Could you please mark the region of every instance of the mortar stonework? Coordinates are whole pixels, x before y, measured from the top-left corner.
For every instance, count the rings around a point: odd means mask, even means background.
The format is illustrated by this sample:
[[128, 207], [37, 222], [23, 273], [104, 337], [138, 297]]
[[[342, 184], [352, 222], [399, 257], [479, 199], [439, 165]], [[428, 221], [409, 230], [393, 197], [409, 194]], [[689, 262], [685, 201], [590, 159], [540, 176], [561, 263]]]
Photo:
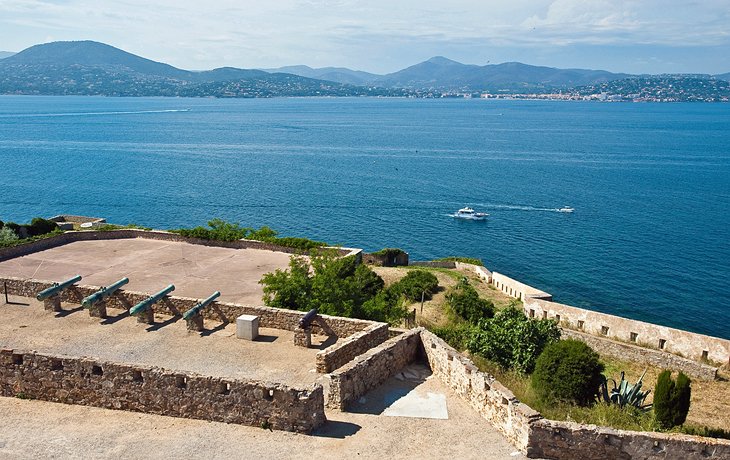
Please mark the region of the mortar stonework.
[[[239, 316], [243, 314], [259, 316], [260, 327], [294, 331], [298, 326], [300, 319], [304, 316], [305, 312], [294, 311], [260, 306], [250, 306], [219, 302], [213, 302], [200, 313], [205, 319], [220, 320], [219, 313], [223, 314], [228, 322], [232, 322]], [[9, 294], [34, 298], [38, 292], [52, 286], [54, 282], [43, 280], [28, 280], [20, 278], [6, 277], [0, 277], [0, 283], [6, 283]], [[347, 337], [377, 323], [371, 321], [319, 315], [326, 324], [329, 332], [334, 332], [337, 337]], [[198, 304], [201, 299], [173, 296], [167, 296], [151, 308], [157, 313], [169, 315], [179, 315]], [[127, 310], [144, 299], [148, 298], [150, 294], [124, 290], [120, 289], [104, 300], [107, 308]], [[102, 288], [98, 286], [74, 285], [60, 293], [61, 301], [76, 304], [80, 304], [85, 297]], [[313, 323], [312, 328], [315, 334], [325, 334], [325, 330], [318, 324]]]
[[718, 368], [678, 356], [673, 354], [634, 345], [596, 336], [565, 328], [561, 328], [561, 338], [571, 338], [583, 341], [599, 353], [625, 360], [653, 366], [664, 369], [669, 369], [683, 372], [691, 377], [707, 381], [713, 381], [717, 376]]
[[280, 384], [205, 376], [187, 372], [172, 371], [154, 367], [112, 362], [97, 361], [93, 359], [51, 355], [4, 349], [0, 351], [0, 396], [19, 397], [164, 415], [258, 426], [268, 426], [273, 429], [308, 433], [325, 422], [323, 388], [317, 384], [303, 390]]
[[371, 349], [328, 375], [329, 385], [326, 404], [329, 408], [343, 410], [350, 404], [369, 391], [376, 388], [408, 364], [414, 361], [417, 357], [421, 344], [420, 329], [414, 329], [390, 339], [376, 347]]
[[389, 336], [389, 329], [387, 324], [383, 323], [375, 323], [361, 331], [354, 334], [317, 353], [316, 358], [316, 370], [320, 373], [329, 373], [341, 367], [366, 351], [388, 340]]

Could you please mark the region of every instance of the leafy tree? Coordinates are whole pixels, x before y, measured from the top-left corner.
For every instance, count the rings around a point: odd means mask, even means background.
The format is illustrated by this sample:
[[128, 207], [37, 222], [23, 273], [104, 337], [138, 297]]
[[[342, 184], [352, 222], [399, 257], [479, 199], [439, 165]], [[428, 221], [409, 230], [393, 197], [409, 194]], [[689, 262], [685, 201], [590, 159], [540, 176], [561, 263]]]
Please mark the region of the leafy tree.
[[481, 320], [494, 317], [494, 305], [491, 301], [481, 298], [475, 288], [469, 284], [467, 279], [465, 278], [452, 288], [446, 296], [447, 303], [454, 313], [458, 315], [469, 323], [476, 324]]
[[438, 288], [438, 280], [435, 275], [425, 270], [411, 270], [403, 278], [393, 285], [393, 289], [405, 296], [409, 300], [414, 301], [420, 301], [423, 293], [425, 299], [431, 299], [433, 294]]
[[258, 283], [263, 284], [264, 298], [264, 303], [269, 306], [279, 308], [299, 310], [307, 310], [312, 288], [312, 280], [309, 263], [306, 258], [297, 256], [291, 256], [289, 263], [289, 270], [283, 270], [278, 269], [274, 272], [265, 274]]
[[480, 355], [495, 362], [505, 369], [514, 369], [520, 373], [529, 374], [534, 368], [535, 360], [547, 345], [558, 341], [560, 337], [560, 332], [555, 322], [547, 319], [538, 320], [526, 317], [521, 310], [511, 306], [497, 313], [494, 318], [481, 320], [475, 329], [468, 343], [468, 348], [470, 352]]
[[690, 405], [691, 391], [691, 380], [684, 374], [680, 372], [675, 382], [669, 370], [665, 370], [658, 377], [654, 393], [653, 408], [656, 421], [663, 429], [670, 429], [676, 426], [682, 425], [686, 420]]
[[531, 379], [531, 385], [539, 399], [547, 403], [557, 402], [566, 402], [586, 406], [595, 401], [600, 386], [603, 381], [602, 371], [604, 367], [599, 359], [599, 355], [583, 342], [570, 339], [556, 342], [547, 345], [536, 360], [534, 372]]

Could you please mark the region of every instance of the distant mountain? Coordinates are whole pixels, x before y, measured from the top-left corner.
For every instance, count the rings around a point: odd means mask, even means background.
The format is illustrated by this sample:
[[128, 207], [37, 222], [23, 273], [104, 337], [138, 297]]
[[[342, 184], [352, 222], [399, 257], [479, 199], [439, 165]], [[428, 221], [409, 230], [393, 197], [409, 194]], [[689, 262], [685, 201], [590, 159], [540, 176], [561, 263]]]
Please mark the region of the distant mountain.
[[304, 65], [288, 66], [275, 69], [263, 69], [269, 72], [287, 73], [306, 77], [332, 81], [346, 84], [361, 85], [366, 85], [376, 80], [381, 76], [363, 71], [358, 71], [340, 67], [334, 67], [314, 68]]
[[378, 86], [389, 88], [406, 88], [412, 90], [431, 90], [472, 92], [491, 91], [547, 91], [583, 85], [596, 84], [629, 77], [629, 74], [618, 74], [599, 70], [567, 69], [533, 66], [516, 62], [482, 66], [464, 64], [438, 56], [399, 71], [385, 75], [380, 75], [343, 68], [328, 67], [316, 69], [306, 66], [292, 66], [269, 70], [349, 84]]
[[403, 95], [400, 91], [376, 90], [287, 74], [271, 74], [260, 70], [240, 69], [228, 67], [196, 72], [185, 70], [137, 56], [106, 44], [90, 41], [56, 42], [33, 46], [14, 55], [0, 60], [0, 94], [98, 95], [121, 96], [200, 96], [235, 97], [311, 96], [315, 95], [328, 96]]
[[16, 53], [4, 51], [0, 51], [0, 59], [3, 59], [11, 56], [15, 54]]
[[559, 89], [582, 85], [594, 84], [629, 77], [627, 74], [617, 74], [605, 71], [577, 69], [561, 69], [529, 65], [516, 62], [481, 66], [464, 64], [441, 57], [434, 57], [424, 62], [384, 76], [377, 82], [388, 87], [420, 88], [428, 88], [471, 91], [535, 91]]

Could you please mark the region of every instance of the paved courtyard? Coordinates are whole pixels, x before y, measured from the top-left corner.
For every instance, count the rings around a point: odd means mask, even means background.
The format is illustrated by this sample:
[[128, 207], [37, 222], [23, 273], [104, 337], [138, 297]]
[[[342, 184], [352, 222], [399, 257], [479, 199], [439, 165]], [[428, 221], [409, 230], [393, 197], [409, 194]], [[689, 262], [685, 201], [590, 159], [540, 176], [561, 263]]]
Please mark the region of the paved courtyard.
[[118, 240], [78, 241], [21, 257], [0, 262], [0, 276], [8, 276], [55, 281], [65, 280], [78, 274], [84, 277], [80, 284], [106, 286], [125, 276], [130, 279], [127, 290], [153, 293], [173, 283], [176, 287], [174, 295], [198, 298], [204, 298], [217, 290], [221, 292], [220, 301], [249, 305], [262, 305], [262, 287], [258, 282], [265, 273], [288, 266], [290, 255], [285, 253], [254, 249], [232, 249], [138, 238]]

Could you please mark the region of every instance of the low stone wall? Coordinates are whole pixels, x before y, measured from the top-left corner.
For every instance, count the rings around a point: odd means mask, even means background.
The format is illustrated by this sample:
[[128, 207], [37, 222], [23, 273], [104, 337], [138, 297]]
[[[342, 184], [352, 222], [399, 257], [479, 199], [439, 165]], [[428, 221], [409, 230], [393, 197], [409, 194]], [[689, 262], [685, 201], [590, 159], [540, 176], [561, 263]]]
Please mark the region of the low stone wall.
[[525, 301], [526, 296], [547, 300], [552, 300], [552, 295], [528, 285], [522, 283], [495, 271], [496, 272], [492, 272], [492, 284], [504, 293], [512, 297]]
[[409, 265], [409, 253], [402, 252], [390, 257], [386, 254], [363, 253], [363, 263], [376, 266], [392, 267]]
[[[258, 306], [250, 306], [221, 302], [213, 302], [210, 306], [203, 310], [202, 316], [207, 319], [220, 320], [218, 312], [222, 312], [228, 322], [234, 322], [237, 317], [243, 314], [258, 316], [262, 327], [294, 331], [298, 325], [305, 312]], [[53, 285], [52, 281], [38, 280], [28, 280], [20, 278], [0, 277], [0, 285], [6, 283], [9, 294], [27, 297], [36, 297], [37, 293]], [[330, 329], [334, 332], [337, 337], [346, 337], [363, 330], [375, 324], [371, 321], [320, 315]], [[155, 312], [168, 315], [182, 314], [202, 300], [186, 297], [168, 296], [152, 307]], [[149, 297], [152, 293], [144, 293], [120, 289], [111, 296], [106, 299], [107, 308], [128, 310], [136, 304]], [[100, 286], [75, 285], [63, 291], [60, 298], [64, 302], [79, 304], [87, 296], [99, 290]], [[326, 333], [320, 326], [313, 324], [313, 333], [318, 334]]]
[[343, 410], [350, 404], [369, 391], [379, 386], [405, 366], [415, 360], [421, 347], [420, 329], [414, 329], [389, 340], [357, 357], [344, 366], [328, 375], [329, 381], [326, 404], [328, 408]]
[[[162, 231], [147, 231], [135, 229], [121, 229], [110, 231], [69, 231], [56, 236], [13, 247], [0, 249], [0, 261], [22, 256], [78, 241], [127, 239], [132, 238], [140, 238], [156, 240], [179, 242], [206, 246], [236, 249], [252, 249], [267, 250], [292, 254], [297, 254], [302, 252], [301, 250], [264, 242], [251, 240], [219, 241], [185, 237], [174, 233]], [[353, 256], [362, 261], [362, 250], [354, 248], [339, 248], [328, 248], [335, 249], [342, 256]]]
[[420, 333], [424, 351], [432, 371], [440, 380], [471, 405], [482, 417], [488, 421], [514, 445], [522, 451], [529, 453], [530, 435], [530, 427], [533, 422], [540, 419], [541, 415], [536, 411], [518, 401], [512, 392], [491, 376], [480, 371], [472, 362], [429, 331], [422, 329]]
[[441, 268], [452, 269], [456, 268], [456, 263], [452, 261], [413, 261], [408, 264], [411, 266], [417, 266], [435, 268]]
[[592, 335], [569, 329], [562, 328], [562, 338], [571, 338], [583, 341], [600, 353], [620, 359], [655, 366], [660, 368], [681, 371], [694, 378], [707, 381], [715, 380], [719, 368], [677, 356], [673, 354], [634, 345]]
[[546, 419], [538, 412], [518, 401], [511, 392], [491, 376], [480, 371], [472, 362], [427, 330], [421, 330], [420, 335], [426, 357], [434, 374], [468, 403], [510, 441], [517, 448], [531, 458], [576, 460], [593, 459], [692, 459], [730, 459], [730, 440], [725, 440], [684, 435], [647, 432], [626, 431], [569, 422], [559, 422]]
[[722, 339], [663, 326], [578, 308], [545, 300], [528, 298], [523, 305], [526, 315], [541, 318], [552, 318], [571, 328], [594, 335], [611, 338], [649, 348], [658, 349], [679, 355], [695, 361], [711, 361], [721, 365], [730, 363], [730, 340]]
[[142, 412], [163, 415], [259, 426], [269, 426], [274, 429], [301, 432], [308, 432], [325, 422], [323, 389], [319, 384], [306, 389], [298, 389], [279, 384], [204, 376], [196, 374], [121, 363], [96, 361], [92, 359], [50, 355], [2, 349], [0, 353], [0, 395], [8, 397], [16, 396], [65, 403]]
[[375, 323], [368, 327], [325, 349], [318, 352], [316, 356], [316, 370], [320, 373], [329, 373], [343, 366], [368, 350], [379, 345], [389, 339], [389, 331], [388, 324], [384, 323]]
[[543, 419], [532, 424], [527, 450], [529, 457], [568, 460], [605, 459], [679, 460], [687, 460], [726, 459], [730, 458], [730, 440], [708, 438], [677, 434], [626, 431], [569, 422], [559, 422]]

